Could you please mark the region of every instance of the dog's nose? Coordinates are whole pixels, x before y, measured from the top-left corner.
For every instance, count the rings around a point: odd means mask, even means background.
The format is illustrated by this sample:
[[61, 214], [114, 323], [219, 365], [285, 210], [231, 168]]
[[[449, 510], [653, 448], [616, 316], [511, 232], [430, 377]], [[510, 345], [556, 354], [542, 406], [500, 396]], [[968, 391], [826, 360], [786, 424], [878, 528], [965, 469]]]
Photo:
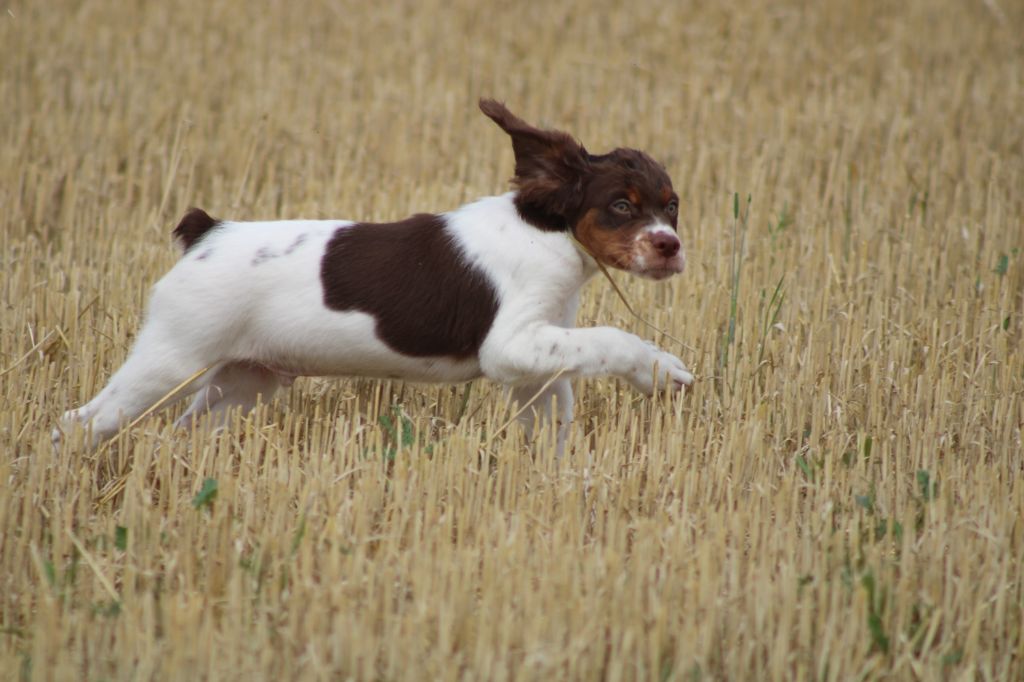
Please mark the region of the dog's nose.
[[651, 236], [651, 242], [656, 251], [662, 256], [666, 258], [670, 258], [676, 255], [681, 248], [681, 244], [678, 238], [674, 235], [663, 232], [658, 232]]

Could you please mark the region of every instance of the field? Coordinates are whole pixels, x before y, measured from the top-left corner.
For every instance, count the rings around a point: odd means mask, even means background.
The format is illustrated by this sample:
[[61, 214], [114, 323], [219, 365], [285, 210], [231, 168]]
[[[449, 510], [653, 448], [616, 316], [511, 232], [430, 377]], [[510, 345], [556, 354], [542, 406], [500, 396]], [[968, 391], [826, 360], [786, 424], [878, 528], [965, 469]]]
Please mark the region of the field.
[[[0, 8], [0, 649], [0, 678], [15, 680], [359, 679], [364, 680], [1020, 680], [1024, 667], [1024, 5], [1006, 0], [787, 3], [455, 2], [332, 3], [69, 0], [14, 0]], [[682, 199], [679, 228], [691, 263], [685, 274], [664, 284], [614, 277], [638, 313], [686, 345], [646, 328], [600, 276], [587, 285], [579, 324], [616, 324], [683, 356], [699, 379], [685, 397], [646, 399], [613, 380], [577, 382], [576, 417], [565, 458], [555, 459], [549, 435], [527, 444], [499, 386], [304, 379], [220, 435], [171, 428], [180, 407], [148, 417], [99, 450], [84, 448], [80, 434], [54, 452], [49, 433], [60, 413], [89, 399], [123, 360], [140, 325], [149, 288], [179, 255], [169, 233], [189, 205], [238, 220], [284, 217], [394, 219], [505, 191], [513, 168], [509, 139], [475, 108], [479, 96], [495, 96], [532, 123], [569, 130], [595, 153], [623, 145], [645, 149], [665, 164]]]

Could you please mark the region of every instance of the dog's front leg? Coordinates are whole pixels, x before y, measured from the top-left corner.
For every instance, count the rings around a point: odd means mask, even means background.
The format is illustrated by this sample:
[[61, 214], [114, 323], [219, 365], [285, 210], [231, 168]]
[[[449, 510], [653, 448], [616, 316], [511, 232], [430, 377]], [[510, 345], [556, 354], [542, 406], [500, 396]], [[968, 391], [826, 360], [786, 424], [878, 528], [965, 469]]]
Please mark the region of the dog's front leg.
[[569, 329], [548, 324], [519, 326], [516, 330], [506, 334], [497, 329], [487, 339], [480, 351], [481, 368], [484, 374], [494, 380], [511, 385], [542, 384], [559, 371], [570, 377], [616, 376], [628, 382], [641, 392], [650, 395], [661, 388], [677, 391], [693, 383], [693, 377], [679, 358], [634, 335], [612, 327]]

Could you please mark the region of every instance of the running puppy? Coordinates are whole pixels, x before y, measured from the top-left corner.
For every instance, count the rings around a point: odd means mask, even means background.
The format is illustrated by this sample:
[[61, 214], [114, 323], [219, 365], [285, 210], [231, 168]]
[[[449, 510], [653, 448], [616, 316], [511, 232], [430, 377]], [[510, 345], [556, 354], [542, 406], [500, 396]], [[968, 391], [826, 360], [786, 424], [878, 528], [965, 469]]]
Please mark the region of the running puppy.
[[[557, 372], [564, 371], [532, 404], [544, 419], [558, 419], [560, 452], [574, 411], [570, 378], [613, 375], [649, 395], [664, 386], [677, 391], [694, 380], [678, 358], [616, 327], [574, 328], [580, 290], [601, 264], [652, 279], [665, 279], [685, 269], [684, 253], [676, 233], [678, 200], [665, 169], [642, 151], [621, 148], [593, 156], [566, 132], [536, 129], [511, 113], [503, 104], [485, 98], [479, 108], [511, 137], [515, 158], [514, 191], [468, 204], [444, 214], [419, 214], [394, 223], [298, 220], [267, 222], [220, 222], [197, 208], [189, 211], [174, 231], [185, 255], [153, 288], [147, 318], [127, 360], [104, 389], [83, 407], [65, 413], [53, 435], [55, 443], [75, 422], [91, 429], [93, 444], [108, 438], [202, 368], [211, 368], [174, 398], [196, 393], [178, 424], [188, 424], [206, 412], [220, 425], [233, 407], [248, 410], [300, 375], [362, 376], [432, 382], [462, 382], [483, 376], [511, 387], [514, 399], [524, 404]], [[530, 430], [534, 414], [520, 417]]]

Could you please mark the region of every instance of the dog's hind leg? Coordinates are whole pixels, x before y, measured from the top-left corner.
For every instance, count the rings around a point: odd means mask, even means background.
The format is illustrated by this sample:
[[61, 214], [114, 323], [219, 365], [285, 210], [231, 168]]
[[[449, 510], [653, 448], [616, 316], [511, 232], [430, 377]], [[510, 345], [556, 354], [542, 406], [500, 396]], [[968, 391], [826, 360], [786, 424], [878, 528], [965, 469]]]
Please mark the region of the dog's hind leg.
[[573, 393], [570, 378], [560, 378], [538, 394], [544, 384], [532, 384], [516, 386], [511, 389], [511, 396], [519, 409], [526, 408], [516, 418], [524, 428], [528, 439], [533, 439], [535, 427], [538, 423], [542, 427], [553, 422], [557, 429], [556, 440], [556, 456], [561, 457], [564, 452], [569, 426], [573, 418]]
[[190, 383], [188, 379], [196, 375], [208, 365], [202, 358], [183, 350], [166, 331], [147, 324], [142, 330], [136, 343], [124, 365], [114, 374], [106, 386], [91, 400], [81, 407], [64, 413], [57, 428], [52, 433], [54, 444], [59, 443], [65, 432], [78, 424], [91, 429], [93, 445], [114, 435], [122, 425], [136, 418], [160, 401], [164, 401], [162, 407], [166, 407], [203, 386], [209, 380], [207, 375], [200, 376]]
[[176, 426], [189, 427], [204, 414], [209, 413], [211, 428], [218, 429], [228, 425], [232, 408], [240, 408], [244, 413], [254, 408], [261, 397], [264, 402], [268, 402], [276, 391], [283, 383], [280, 375], [262, 365], [246, 362], [231, 362], [223, 365], [214, 371], [206, 384], [196, 395], [187, 411], [177, 421]]

